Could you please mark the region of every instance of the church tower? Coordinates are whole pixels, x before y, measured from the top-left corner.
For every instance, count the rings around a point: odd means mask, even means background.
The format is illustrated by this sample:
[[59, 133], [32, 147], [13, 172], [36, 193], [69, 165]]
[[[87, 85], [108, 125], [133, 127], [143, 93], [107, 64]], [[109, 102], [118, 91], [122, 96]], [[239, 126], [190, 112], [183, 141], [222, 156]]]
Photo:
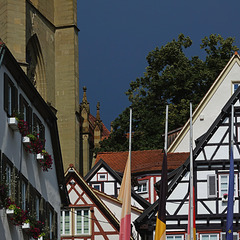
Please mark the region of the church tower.
[[79, 145], [79, 80], [78, 55], [78, 38], [77, 17], [77, 0], [0, 0], [0, 37], [5, 43], [46, 102], [57, 110], [58, 125], [64, 166], [65, 171], [72, 162], [79, 171]]

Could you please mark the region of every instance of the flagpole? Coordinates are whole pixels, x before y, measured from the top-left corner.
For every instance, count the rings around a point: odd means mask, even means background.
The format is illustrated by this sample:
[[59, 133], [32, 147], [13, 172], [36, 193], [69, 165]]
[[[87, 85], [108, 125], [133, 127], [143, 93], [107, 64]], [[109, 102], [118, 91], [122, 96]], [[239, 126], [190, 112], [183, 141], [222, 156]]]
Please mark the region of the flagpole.
[[230, 134], [231, 132], [230, 141], [230, 159], [229, 157], [230, 162], [229, 179], [228, 190], [228, 194], [227, 213], [226, 232], [226, 240], [233, 240], [233, 217], [234, 197], [234, 160], [233, 156], [234, 138], [234, 107], [235, 106], [231, 105], [231, 117]]
[[194, 239], [193, 232], [193, 141], [192, 143], [193, 139], [192, 120], [192, 103], [190, 103], [190, 195], [189, 199], [190, 203], [190, 240], [192, 240]]
[[129, 133], [129, 153], [130, 165], [131, 167], [131, 150], [132, 136], [132, 108], [130, 108], [130, 118]]
[[167, 144], [168, 140], [167, 142], [168, 138], [168, 105], [166, 105], [166, 115], [165, 130], [165, 137], [164, 150], [167, 155]]

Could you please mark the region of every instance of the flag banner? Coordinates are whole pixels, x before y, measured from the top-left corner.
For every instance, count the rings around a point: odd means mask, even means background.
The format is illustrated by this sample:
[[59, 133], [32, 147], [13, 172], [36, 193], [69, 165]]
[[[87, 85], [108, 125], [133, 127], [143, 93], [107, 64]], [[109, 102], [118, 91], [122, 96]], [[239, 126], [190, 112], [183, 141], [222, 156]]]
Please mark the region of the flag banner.
[[160, 188], [159, 197], [158, 211], [156, 223], [155, 234], [155, 240], [165, 240], [166, 238], [166, 199], [168, 190], [167, 173], [167, 154], [165, 150], [164, 153], [164, 154], [162, 166], [162, 172]]
[[128, 240], [130, 239], [131, 231], [131, 167], [130, 154], [129, 154], [127, 162], [125, 168], [124, 174], [121, 185], [120, 190], [118, 197], [119, 200], [122, 201], [122, 208], [120, 224], [120, 228], [119, 239], [122, 240]]
[[233, 240], [233, 213], [234, 195], [234, 165], [233, 154], [233, 150], [231, 146], [230, 153], [230, 168], [229, 179], [228, 196], [227, 214], [226, 234], [226, 240]]

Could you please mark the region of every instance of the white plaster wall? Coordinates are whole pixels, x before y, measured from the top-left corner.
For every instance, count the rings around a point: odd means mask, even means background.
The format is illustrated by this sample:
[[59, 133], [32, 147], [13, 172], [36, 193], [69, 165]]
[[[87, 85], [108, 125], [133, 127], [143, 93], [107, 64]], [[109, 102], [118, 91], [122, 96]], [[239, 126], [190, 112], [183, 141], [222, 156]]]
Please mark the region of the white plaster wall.
[[[217, 90], [203, 110], [199, 116], [193, 124], [193, 139], [197, 139], [207, 131], [213, 122], [219, 114], [222, 108], [226, 103], [228, 101], [232, 94], [232, 81], [236, 81], [240, 82], [240, 66], [236, 63], [235, 63]], [[178, 145], [174, 151], [175, 152], [188, 152], [189, 150], [189, 130], [188, 132], [184, 137], [180, 144]], [[200, 120], [200, 116], [201, 116], [205, 117], [203, 121]], [[195, 141], [194, 143], [194, 148], [195, 146]]]
[[[34, 113], [36, 113], [44, 125], [45, 127], [45, 140], [46, 138], [45, 147], [46, 151], [53, 157], [52, 146], [50, 131], [46, 123], [31, 103], [27, 98], [25, 94], [22, 90], [17, 84], [7, 69], [2, 65], [0, 69], [0, 91], [1, 89], [0, 99], [0, 149], [9, 159], [21, 172], [28, 180], [39, 192], [54, 208], [58, 215], [60, 221], [60, 209], [61, 201], [59, 191], [57, 178], [56, 173], [55, 163], [53, 162], [52, 168], [47, 172], [43, 172], [36, 160], [36, 155], [26, 152], [23, 147], [21, 134], [17, 131], [13, 131], [7, 124], [7, 115], [3, 108], [4, 106], [4, 72], [6, 72], [13, 82], [18, 89], [18, 95], [21, 93], [28, 102], [32, 108]], [[0, 224], [7, 220], [2, 218]], [[13, 236], [15, 231], [11, 228], [12, 236]], [[7, 239], [12, 239], [9, 235]], [[5, 228], [6, 232], [9, 230]], [[13, 239], [19, 239], [14, 237]]]

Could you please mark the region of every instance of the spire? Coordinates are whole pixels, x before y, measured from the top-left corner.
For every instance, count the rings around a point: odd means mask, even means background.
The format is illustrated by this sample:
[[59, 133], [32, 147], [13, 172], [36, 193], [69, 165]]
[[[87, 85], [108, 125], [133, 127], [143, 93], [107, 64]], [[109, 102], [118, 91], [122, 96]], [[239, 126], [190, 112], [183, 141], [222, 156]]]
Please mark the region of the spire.
[[86, 92], [87, 89], [85, 85], [83, 88], [83, 97], [81, 105], [81, 110], [86, 109], [87, 113], [91, 112], [90, 111], [89, 102], [88, 104]]
[[100, 118], [100, 102], [98, 102], [97, 105], [97, 110], [96, 119], [97, 121], [101, 121]]

